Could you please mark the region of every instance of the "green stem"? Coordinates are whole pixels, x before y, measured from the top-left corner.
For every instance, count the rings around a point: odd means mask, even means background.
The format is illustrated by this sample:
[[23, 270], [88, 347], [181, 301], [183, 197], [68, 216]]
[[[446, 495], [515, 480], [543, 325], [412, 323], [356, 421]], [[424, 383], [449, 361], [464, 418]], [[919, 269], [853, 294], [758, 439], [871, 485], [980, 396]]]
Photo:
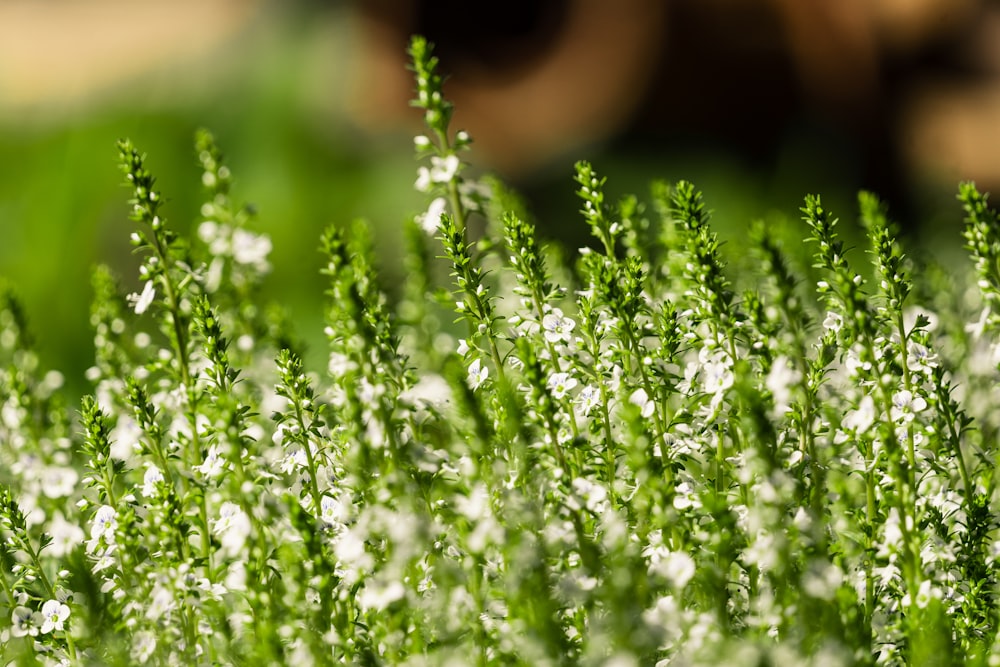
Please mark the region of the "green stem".
[[[641, 385], [646, 394], [648, 399], [661, 403], [658, 399], [659, 395], [654, 389], [645, 368], [643, 361], [642, 349], [630, 326], [627, 323], [624, 328], [629, 348], [635, 356], [640, 377]], [[655, 434], [656, 442], [660, 442], [662, 451], [663, 438], [666, 432], [666, 429], [661, 411], [661, 405], [656, 405], [653, 415], [655, 424], [658, 432]]]
[[[183, 322], [178, 292], [179, 286], [175, 286], [169, 274], [169, 270], [173, 264], [161, 241], [158, 230], [154, 228], [152, 236], [154, 252], [164, 268], [162, 274], [162, 281], [174, 335], [172, 341], [182, 384], [187, 396], [186, 416], [191, 430], [191, 436], [188, 446], [181, 452], [187, 469], [193, 468], [200, 454], [200, 441], [197, 425], [197, 410], [198, 396], [193, 385], [187, 354], [188, 344], [187, 332]], [[202, 555], [211, 571], [211, 541], [209, 530], [207, 512], [207, 501], [204, 492], [201, 492], [198, 513], [202, 538]], [[185, 495], [188, 489], [186, 478], [182, 476], [182, 487]]]
[[[907, 344], [908, 338], [901, 309], [897, 309], [895, 322], [900, 341], [899, 346], [901, 367], [903, 375], [903, 384], [905, 389], [912, 392], [911, 374], [907, 360]], [[908, 482], [911, 489], [916, 490], [915, 472], [916, 468], [915, 453], [915, 441], [913, 425], [911, 421], [907, 426], [907, 444], [906, 451], [908, 467]], [[914, 492], [913, 497], [914, 503], [916, 494]]]
[[[538, 319], [540, 325], [544, 317], [544, 299], [540, 291], [536, 280], [532, 290], [533, 300]], [[555, 372], [559, 373], [563, 372], [563, 367], [559, 360], [559, 356], [554, 343], [550, 341], [543, 335]], [[574, 439], [579, 437], [579, 430], [574, 411], [571, 406], [568, 412], [569, 419]]]
[[874, 549], [874, 538], [873, 534], [876, 511], [876, 482], [874, 470], [874, 463], [866, 455], [866, 522], [865, 557], [864, 561], [865, 573], [865, 627], [870, 626], [874, 613], [874, 578], [872, 556]]
[[310, 484], [310, 491], [314, 506], [314, 512], [319, 513], [321, 510], [321, 495], [316, 474], [316, 462], [312, 452], [312, 448], [304, 422], [304, 419], [300, 402], [295, 399], [294, 407], [297, 424], [303, 436], [302, 442], [307, 459]]

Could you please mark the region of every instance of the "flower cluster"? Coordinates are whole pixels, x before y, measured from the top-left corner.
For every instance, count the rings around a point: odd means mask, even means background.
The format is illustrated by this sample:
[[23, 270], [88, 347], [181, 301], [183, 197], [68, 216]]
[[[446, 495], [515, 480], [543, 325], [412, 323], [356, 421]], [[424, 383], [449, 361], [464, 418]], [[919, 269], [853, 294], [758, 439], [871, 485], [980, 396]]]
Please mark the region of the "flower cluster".
[[1000, 497], [996, 488], [1000, 219], [972, 184], [962, 184], [970, 287], [904, 255], [882, 202], [867, 192], [858, 197], [859, 217], [871, 243], [871, 267], [857, 267], [837, 232], [837, 220], [814, 195], [803, 202], [808, 244], [782, 244], [777, 230], [757, 224], [748, 236], [754, 271], [728, 266], [701, 195], [692, 183], [654, 184], [649, 208], [634, 195], [612, 202], [592, 164], [575, 165], [582, 217], [596, 241], [572, 259], [540, 241], [534, 223], [501, 188], [468, 179], [468, 134], [450, 131], [451, 114], [428, 42], [416, 37], [409, 48], [428, 135], [417, 136], [417, 189], [428, 195], [428, 209], [406, 227], [408, 281], [394, 303], [381, 288], [371, 231], [363, 224], [331, 227], [321, 238], [328, 292], [326, 368], [310, 370], [279, 308], [261, 308], [257, 290], [269, 270], [270, 239], [254, 230], [251, 209], [232, 204], [230, 171], [209, 133], [198, 133], [195, 150], [207, 196], [190, 240], [173, 232], [145, 158], [128, 141], [119, 144], [141, 264], [138, 289], [128, 296], [107, 267], [94, 271], [92, 393], [70, 409], [60, 394], [61, 375], [42, 369], [14, 289], [0, 282], [0, 656], [6, 664], [205, 664], [820, 665], [995, 664], [1000, 647]]

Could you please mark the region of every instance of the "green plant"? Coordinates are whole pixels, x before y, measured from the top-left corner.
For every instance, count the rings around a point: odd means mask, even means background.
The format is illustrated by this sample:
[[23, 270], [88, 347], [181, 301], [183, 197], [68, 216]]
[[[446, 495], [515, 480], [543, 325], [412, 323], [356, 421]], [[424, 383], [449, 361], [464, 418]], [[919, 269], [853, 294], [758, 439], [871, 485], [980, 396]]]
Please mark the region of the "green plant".
[[[971, 183], [960, 187], [973, 270], [970, 287], [903, 255], [881, 202], [866, 192], [858, 198], [875, 280], [857, 274], [820, 198], [808, 196], [802, 209], [811, 247], [787, 249], [761, 224], [750, 234], [757, 271], [728, 268], [701, 195], [689, 182], [653, 185], [649, 209], [634, 196], [607, 202], [603, 180], [587, 162], [575, 167], [583, 215], [596, 240], [571, 263], [538, 242], [533, 226], [501, 185], [471, 178], [462, 157], [471, 139], [450, 127], [451, 114], [428, 43], [415, 37], [410, 50], [428, 135], [417, 137], [418, 189], [429, 194], [428, 210], [406, 224], [408, 281], [397, 304], [381, 290], [369, 231], [363, 223], [330, 228], [321, 240], [328, 290], [329, 367], [311, 373], [281, 311], [257, 303], [271, 245], [230, 197], [230, 174], [210, 135], [200, 132], [195, 143], [207, 196], [196, 238], [173, 234], [144, 156], [125, 140], [118, 147], [128, 187], [143, 290], [124, 298], [107, 268], [94, 271], [92, 394], [73, 410], [59, 397], [59, 374], [41, 371], [13, 288], [0, 286], [0, 559], [2, 658], [24, 664], [768, 664], [994, 664], [998, 641], [995, 452], [1000, 421], [993, 408], [1000, 364], [1000, 228], [996, 214]], [[814, 292], [802, 278], [814, 269], [822, 275]]]

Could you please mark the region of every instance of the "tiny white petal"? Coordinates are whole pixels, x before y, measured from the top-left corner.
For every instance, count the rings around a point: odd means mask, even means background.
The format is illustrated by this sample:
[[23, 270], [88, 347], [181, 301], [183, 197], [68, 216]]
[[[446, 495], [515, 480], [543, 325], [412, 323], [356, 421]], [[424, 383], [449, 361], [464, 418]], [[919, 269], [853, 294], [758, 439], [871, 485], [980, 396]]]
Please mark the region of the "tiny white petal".
[[141, 294], [131, 294], [127, 296], [128, 300], [133, 306], [134, 312], [139, 315], [143, 314], [147, 310], [154, 300], [156, 292], [152, 280], [147, 280]]
[[446, 199], [439, 197], [433, 200], [424, 214], [418, 216], [418, 222], [423, 230], [429, 234], [435, 233], [440, 226], [441, 222], [441, 215], [445, 212], [446, 204]]

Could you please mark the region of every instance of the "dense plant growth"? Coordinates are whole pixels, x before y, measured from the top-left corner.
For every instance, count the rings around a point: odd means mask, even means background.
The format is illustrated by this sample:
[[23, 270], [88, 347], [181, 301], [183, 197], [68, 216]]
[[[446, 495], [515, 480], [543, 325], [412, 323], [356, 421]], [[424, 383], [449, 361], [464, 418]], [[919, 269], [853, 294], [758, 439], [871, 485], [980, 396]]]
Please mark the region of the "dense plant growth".
[[783, 244], [773, 230], [757, 224], [750, 235], [754, 270], [729, 268], [700, 193], [688, 182], [654, 184], [648, 204], [630, 196], [611, 203], [593, 166], [578, 162], [575, 183], [595, 243], [571, 261], [543, 243], [510, 192], [470, 176], [463, 158], [471, 138], [450, 128], [451, 113], [427, 42], [411, 41], [417, 96], [429, 132], [414, 141], [422, 161], [415, 187], [428, 194], [428, 209], [406, 225], [408, 280], [392, 304], [379, 284], [372, 239], [364, 223], [331, 227], [321, 240], [328, 290], [329, 367], [319, 374], [304, 368], [298, 342], [280, 311], [257, 303], [271, 245], [230, 195], [231, 176], [210, 134], [198, 134], [197, 152], [207, 196], [194, 239], [172, 233], [145, 158], [128, 140], [119, 143], [143, 288], [125, 297], [107, 268], [94, 271], [92, 395], [69, 407], [58, 392], [60, 375], [41, 368], [13, 288], [0, 287], [0, 627], [3, 659], [28, 664], [448, 664], [602, 665], [701, 664], [998, 664], [998, 495], [994, 478], [1000, 345], [1000, 220], [972, 183], [959, 187], [972, 270], [952, 273], [915, 264], [902, 253], [882, 203], [868, 192], [858, 197], [872, 267], [856, 269], [821, 198], [809, 195], [802, 206], [807, 246]]

